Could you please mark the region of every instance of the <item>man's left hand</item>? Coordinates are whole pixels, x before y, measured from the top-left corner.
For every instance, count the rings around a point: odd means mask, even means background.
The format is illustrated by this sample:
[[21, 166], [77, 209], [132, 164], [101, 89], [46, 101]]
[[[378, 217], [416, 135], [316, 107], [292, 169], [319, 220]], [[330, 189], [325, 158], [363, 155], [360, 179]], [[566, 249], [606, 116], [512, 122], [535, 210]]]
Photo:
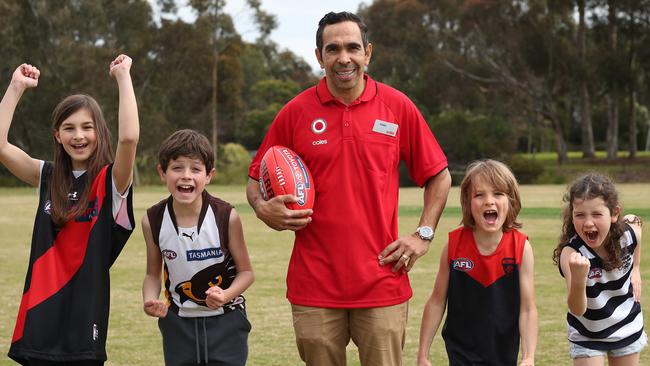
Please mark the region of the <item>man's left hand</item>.
[[410, 271], [417, 260], [428, 252], [430, 242], [422, 239], [414, 233], [413, 235], [404, 236], [389, 244], [379, 255], [379, 264], [383, 266], [389, 263], [395, 262], [391, 271], [395, 272], [402, 268], [406, 271]]

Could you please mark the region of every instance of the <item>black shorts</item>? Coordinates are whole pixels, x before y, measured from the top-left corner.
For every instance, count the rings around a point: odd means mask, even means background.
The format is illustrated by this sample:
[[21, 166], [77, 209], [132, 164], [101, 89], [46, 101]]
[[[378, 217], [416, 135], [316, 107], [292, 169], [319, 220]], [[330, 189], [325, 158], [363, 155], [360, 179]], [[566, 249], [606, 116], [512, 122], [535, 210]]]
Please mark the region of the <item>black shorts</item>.
[[247, 340], [251, 327], [244, 310], [238, 309], [217, 316], [190, 318], [181, 317], [170, 310], [166, 317], [158, 320], [159, 328], [162, 334], [165, 365], [170, 366], [192, 365], [237, 366], [246, 364], [248, 352]]
[[34, 366], [100, 366], [104, 365], [104, 361], [95, 360], [77, 361], [54, 361], [44, 360], [30, 359], [27, 365]]

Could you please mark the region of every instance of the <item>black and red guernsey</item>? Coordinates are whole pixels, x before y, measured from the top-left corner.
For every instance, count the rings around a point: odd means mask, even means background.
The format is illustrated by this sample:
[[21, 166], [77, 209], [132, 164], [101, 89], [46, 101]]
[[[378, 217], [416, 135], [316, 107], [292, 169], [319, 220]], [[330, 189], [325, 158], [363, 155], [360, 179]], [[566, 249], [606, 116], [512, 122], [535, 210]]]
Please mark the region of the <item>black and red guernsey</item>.
[[[45, 162], [42, 170], [39, 197], [39, 203], [34, 225], [29, 264], [22, 299], [8, 356], [22, 365], [29, 365], [29, 359], [56, 361], [106, 360], [105, 349], [110, 301], [110, 285], [109, 270], [123, 248], [134, 227], [131, 192], [125, 200], [130, 229], [126, 229], [115, 222], [112, 211], [112, 165], [105, 166], [93, 181], [89, 195], [87, 212], [57, 229], [50, 216], [50, 201], [48, 197], [48, 182], [52, 172], [52, 163]], [[76, 198], [78, 192], [83, 192], [86, 183], [86, 173], [74, 179], [71, 199]]]
[[514, 229], [505, 232], [496, 250], [491, 255], [483, 255], [478, 251], [471, 228], [461, 227], [449, 233], [448, 258], [450, 267], [447, 300], [447, 316], [442, 332], [446, 347], [450, 365], [516, 365], [519, 346], [519, 328], [520, 294], [519, 269], [527, 236]]

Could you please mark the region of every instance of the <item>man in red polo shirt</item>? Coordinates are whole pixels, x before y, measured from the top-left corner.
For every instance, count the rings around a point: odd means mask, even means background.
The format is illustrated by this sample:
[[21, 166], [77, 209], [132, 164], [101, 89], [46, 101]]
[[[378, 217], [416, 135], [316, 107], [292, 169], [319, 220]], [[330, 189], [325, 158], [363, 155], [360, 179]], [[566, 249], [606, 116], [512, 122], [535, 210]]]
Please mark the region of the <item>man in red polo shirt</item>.
[[[278, 113], [250, 166], [247, 196], [258, 217], [274, 230], [295, 230], [295, 241], [287, 275], [287, 298], [291, 302], [297, 343], [301, 358], [309, 365], [346, 365], [346, 347], [351, 337], [359, 349], [360, 362], [364, 365], [401, 365], [407, 315], [407, 303], [412, 294], [407, 272], [427, 251], [446, 201], [451, 182], [446, 158], [418, 109], [404, 94], [384, 84], [376, 82], [363, 71], [371, 59], [372, 45], [368, 41], [366, 25], [354, 13], [327, 13], [318, 24], [316, 56], [326, 75], [319, 83], [298, 95]], [[298, 200], [294, 195], [279, 196], [263, 201], [258, 182], [260, 161], [265, 151], [275, 144], [291, 148], [303, 159], [312, 173], [316, 191], [314, 210], [288, 210], [284, 203]], [[418, 228], [409, 235], [398, 237], [398, 204], [399, 184], [398, 163], [404, 161], [413, 180], [424, 188], [424, 205]]]

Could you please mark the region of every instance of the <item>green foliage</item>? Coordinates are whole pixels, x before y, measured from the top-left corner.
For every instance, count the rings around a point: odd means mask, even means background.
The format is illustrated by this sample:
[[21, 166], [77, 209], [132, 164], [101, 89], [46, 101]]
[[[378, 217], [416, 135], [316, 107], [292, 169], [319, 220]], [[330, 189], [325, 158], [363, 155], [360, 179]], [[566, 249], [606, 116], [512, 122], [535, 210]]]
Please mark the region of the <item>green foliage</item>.
[[251, 99], [249, 102], [253, 108], [263, 108], [274, 103], [284, 104], [294, 97], [300, 90], [299, 86], [295, 81], [291, 80], [265, 79], [266, 80], [261, 80], [252, 85], [251, 90]]
[[223, 150], [219, 155], [219, 159], [217, 163], [216, 174], [214, 180], [217, 184], [245, 184], [248, 179], [248, 168], [251, 161], [251, 157], [247, 150], [242, 145], [234, 143], [228, 143], [223, 146]]
[[290, 80], [265, 79], [257, 82], [250, 88], [249, 104], [252, 108], [244, 115], [244, 123], [240, 124], [236, 136], [236, 140], [245, 146], [248, 150], [255, 150], [260, 144], [275, 116], [285, 103], [295, 96], [300, 90], [297, 83]]
[[[530, 141], [545, 141], [543, 136], [551, 131], [554, 143], [546, 143], [543, 147], [554, 146], [562, 161], [568, 149], [582, 145], [593, 150], [593, 138], [598, 146], [616, 150], [615, 143], [620, 143], [624, 149], [636, 137], [638, 146], [644, 146], [644, 136], [630, 136], [635, 121], [630, 109], [634, 108], [634, 99], [646, 105], [650, 99], [650, 78], [646, 76], [650, 67], [650, 27], [647, 20], [650, 16], [650, 4], [647, 0], [627, 2], [590, 0], [586, 1], [410, 1], [376, 0], [359, 10], [369, 27], [369, 35], [374, 46], [370, 72], [375, 78], [401, 89], [427, 114], [435, 114], [445, 109], [467, 110], [474, 114], [497, 114], [511, 120], [515, 138], [520, 138], [526, 124], [537, 125], [527, 137]], [[607, 128], [620, 131], [618, 140], [606, 140]], [[593, 133], [582, 133], [583, 126], [591, 126], [590, 110], [594, 118]], [[576, 13], [577, 7], [586, 11], [582, 28]], [[642, 135], [646, 125], [641, 125], [637, 133]]]
[[511, 155], [506, 162], [510, 168], [520, 184], [532, 184], [537, 182], [538, 177], [544, 173], [544, 165], [536, 160], [529, 160], [522, 157], [518, 155]]
[[[290, 51], [278, 50], [278, 46], [264, 37], [255, 43], [245, 43], [236, 30], [229, 14], [223, 12], [224, 0], [193, 0], [188, 4], [197, 17], [191, 24], [176, 17], [177, 4], [170, 0], [157, 0], [162, 10], [162, 19], [157, 19], [148, 0], [117, 1], [33, 1], [7, 0], [0, 3], [0, 55], [0, 87], [5, 87], [16, 67], [25, 61], [35, 65], [42, 71], [38, 87], [25, 93], [17, 108], [9, 134], [9, 141], [36, 158], [51, 159], [52, 139], [49, 129], [49, 119], [54, 106], [66, 95], [82, 92], [94, 96], [101, 106], [114, 138], [117, 134], [118, 99], [116, 83], [108, 75], [108, 63], [121, 52], [134, 58], [131, 73], [138, 103], [141, 130], [137, 154], [154, 156], [161, 141], [173, 131], [183, 128], [193, 128], [210, 137], [212, 133], [213, 70], [217, 70], [217, 129], [219, 145], [237, 140], [239, 131], [254, 131], [244, 137], [252, 150], [260, 140], [251, 136], [262, 133], [280, 106], [299, 91], [315, 81], [309, 66]], [[261, 10], [259, 1], [247, 1], [264, 36], [277, 25], [273, 16]], [[256, 91], [254, 86], [270, 79], [279, 87], [268, 86], [266, 91]], [[149, 181], [152, 171], [140, 163], [143, 181]], [[254, 115], [266, 112], [261, 125], [262, 118]], [[219, 52], [215, 68], [215, 48]]]
[[515, 151], [515, 141], [513, 137], [512, 128], [509, 121], [494, 115], [482, 115], [464, 111], [454, 110], [447, 110], [431, 118], [429, 123], [432, 130], [452, 166], [463, 166], [474, 160], [485, 158], [493, 158], [501, 160]]
[[245, 123], [240, 128], [237, 135], [237, 140], [250, 150], [255, 150], [259, 146], [276, 114], [281, 109], [282, 105], [278, 103], [268, 104], [265, 110], [253, 110], [247, 113], [245, 117]]

